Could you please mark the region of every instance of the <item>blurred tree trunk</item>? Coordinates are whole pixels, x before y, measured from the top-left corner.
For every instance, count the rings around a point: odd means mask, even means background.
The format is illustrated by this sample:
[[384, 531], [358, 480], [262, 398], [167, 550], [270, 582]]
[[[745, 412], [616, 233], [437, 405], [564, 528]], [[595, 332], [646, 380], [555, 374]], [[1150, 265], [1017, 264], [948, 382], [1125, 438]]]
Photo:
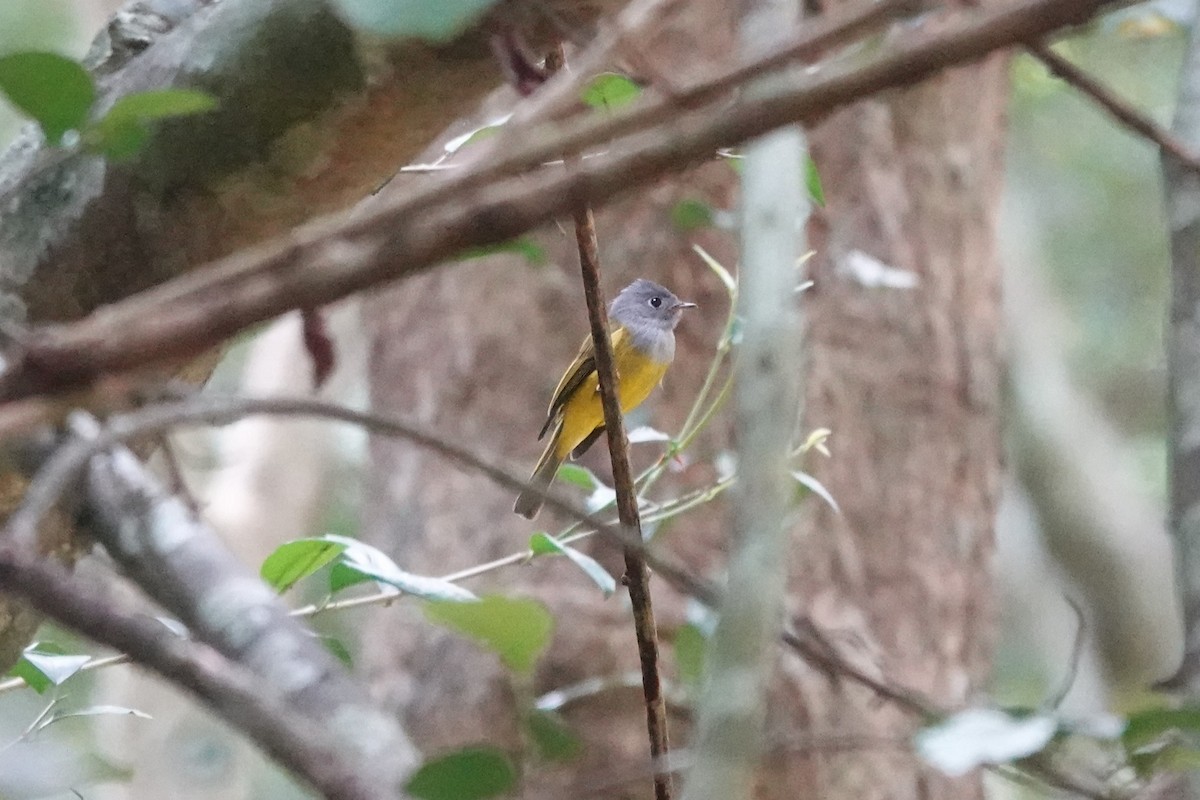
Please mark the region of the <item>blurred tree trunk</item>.
[[[825, 179], [829, 206], [814, 219], [815, 285], [808, 307], [810, 362], [807, 378], [807, 425], [832, 429], [832, 459], [821, 459], [815, 472], [841, 505], [841, 516], [820, 508], [797, 554], [796, 588], [816, 621], [892, 679], [953, 707], [966, 703], [987, 678], [993, 629], [991, 573], [994, 516], [999, 490], [1000, 276], [994, 233], [1002, 179], [1007, 57], [994, 56], [979, 64], [942, 74], [916, 88], [852, 107], [829, 118], [812, 136], [815, 157]], [[848, 758], [838, 754], [814, 756], [777, 795], [912, 798], [981, 796], [978, 779], [949, 780], [920, 765], [904, 748]], [[813, 733], [896, 735], [910, 731], [910, 722], [860, 689], [837, 690], [809, 671], [792, 682]]]
[[[813, 222], [816, 289], [807, 296], [810, 331], [807, 427], [832, 427], [834, 459], [810, 466], [840, 500], [844, 517], [817, 511], [796, 537], [793, 608], [832, 628], [840, 644], [859, 644], [884, 673], [952, 705], [964, 703], [987, 674], [992, 623], [989, 562], [998, 485], [999, 275], [992, 236], [1000, 189], [1006, 60], [996, 57], [915, 88], [838, 113], [813, 134], [829, 205]], [[570, 236], [550, 230], [554, 266], [540, 270], [503, 258], [425, 275], [374, 296], [367, 304], [373, 405], [383, 413], [408, 414], [486, 454], [529, 467], [539, 451], [534, 440], [550, 391], [587, 329]], [[599, 233], [609, 296], [636, 275], [658, 279], [702, 308], [680, 327], [677, 360], [662, 389], [630, 423], [677, 430], [708, 366], [728, 304], [721, 286], [689, 250], [697, 240], [732, 268], [729, 236], [711, 231], [684, 235], [672, 227], [670, 210], [680, 199], [696, 197], [730, 208], [736, 175], [716, 162], [601, 213]], [[840, 748], [788, 749], [797, 737], [906, 735], [913, 722], [850, 684], [833, 684], [781, 651], [781, 685], [769, 732], [777, 754], [763, 775], [763, 797], [979, 797], [979, 780], [947, 781], [919, 765], [902, 747], [847, 753]], [[407, 444], [374, 440], [363, 536], [388, 550], [405, 569], [440, 575], [522, 549], [535, 530], [555, 530], [545, 514], [532, 526], [511, 514], [512, 496]], [[370, 611], [363, 656], [382, 698], [402, 715], [414, 740], [429, 753], [486, 740], [516, 750], [516, 696], [494, 657], [425, 623], [414, 603]], [[535, 679], [538, 691], [630, 673], [637, 664], [628, 604], [621, 594], [607, 601], [570, 564], [545, 559], [490, 575], [470, 588], [536, 596], [548, 604], [559, 623], [554, 642]], [[566, 716], [588, 745], [581, 761], [556, 771], [538, 770], [522, 797], [571, 796], [627, 778], [603, 796], [649, 796], [641, 689], [631, 688], [602, 690], [568, 706]], [[718, 576], [724, 559], [724, 510], [678, 519], [669, 532], [671, 546], [700, 571]], [[688, 453], [686, 465], [655, 497], [670, 497], [670, 488], [710, 482], [729, 434], [722, 419]], [[683, 603], [661, 581], [654, 583], [661, 632], [668, 642], [683, 617]], [[917, 280], [912, 289], [864, 285], [866, 255], [894, 269], [886, 276]], [[635, 470], [657, 456], [657, 448], [640, 444], [632, 450]], [[584, 462], [604, 476], [608, 454], [599, 445]], [[677, 708], [672, 730], [677, 743], [687, 743], [686, 717]], [[600, 550], [603, 561], [619, 576], [619, 560]]]

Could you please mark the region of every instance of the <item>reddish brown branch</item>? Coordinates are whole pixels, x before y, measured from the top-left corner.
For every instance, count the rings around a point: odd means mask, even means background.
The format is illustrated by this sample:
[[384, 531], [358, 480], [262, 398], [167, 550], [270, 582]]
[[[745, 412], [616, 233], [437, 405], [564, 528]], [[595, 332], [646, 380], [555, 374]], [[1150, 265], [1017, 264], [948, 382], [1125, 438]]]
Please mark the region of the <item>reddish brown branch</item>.
[[[560, 126], [529, 126], [506, 151], [479, 162], [441, 184], [391, 200], [366, 213], [325, 217], [274, 241], [215, 262], [210, 267], [104, 309], [77, 323], [43, 328], [13, 354], [0, 385], [0, 398], [9, 399], [85, 386], [98, 376], [191, 356], [251, 325], [293, 308], [325, 304], [359, 290], [417, 272], [470, 246], [502, 242], [580, 202], [601, 203], [736, 143], [796, 120], [810, 120], [880, 90], [912, 84], [946, 67], [976, 59], [998, 48], [1036, 39], [1067, 25], [1083, 21], [1109, 3], [1105, 0], [1020, 0], [988, 9], [965, 9], [930, 17], [895, 36], [872, 60], [829, 63], [773, 94], [680, 112], [680, 98], [648, 104], [647, 109]], [[502, 178], [608, 140], [632, 119], [644, 126], [611, 143], [607, 154], [583, 160], [568, 170], [543, 170], [517, 178]], [[645, 119], [670, 111], [670, 123], [654, 130]]]
[[[583, 288], [587, 307], [610, 454], [619, 520], [622, 527], [631, 537], [642, 538], [637, 493], [629, 460], [629, 447], [616, 387], [617, 376], [601, 282], [599, 256], [593, 214], [585, 207], [575, 211], [576, 238], [579, 250]], [[641, 670], [651, 756], [657, 762], [669, 753], [666, 707], [659, 668], [660, 658], [656, 623], [649, 586], [650, 571], [640, 548], [626, 547], [624, 553], [626, 568], [624, 582], [629, 591]], [[672, 793], [672, 776], [670, 772], [656, 772], [654, 778], [655, 800], [670, 800]]]
[[[600, 275], [601, 269], [594, 217], [590, 208], [585, 205], [574, 208], [575, 233], [580, 262], [581, 276], [591, 333], [599, 389], [611, 461], [619, 522], [626, 535], [638, 541], [643, 541], [635, 482], [629, 459], [629, 445], [617, 390], [617, 373]], [[650, 572], [641, 548], [624, 547], [625, 571], [624, 581], [629, 593], [639, 657], [651, 758], [657, 764], [668, 755], [670, 749], [665, 700], [661, 681], [658, 633], [649, 586]], [[656, 800], [669, 800], [673, 796], [671, 772], [655, 772], [653, 782]], [[559, 73], [565, 66], [565, 57], [561, 45], [546, 58], [547, 70]]]
[[1056, 53], [1044, 43], [1026, 45], [1030, 54], [1043, 63], [1050, 72], [1093, 100], [1119, 123], [1139, 135], [1151, 141], [1191, 170], [1200, 172], [1200, 157], [1167, 129], [1154, 121], [1086, 72]]

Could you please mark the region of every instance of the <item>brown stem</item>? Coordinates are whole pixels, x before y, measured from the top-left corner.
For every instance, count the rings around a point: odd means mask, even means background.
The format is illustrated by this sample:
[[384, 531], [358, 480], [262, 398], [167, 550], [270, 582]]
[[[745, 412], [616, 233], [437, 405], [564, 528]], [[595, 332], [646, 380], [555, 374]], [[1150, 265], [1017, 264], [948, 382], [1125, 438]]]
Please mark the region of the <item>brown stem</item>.
[[[617, 375], [600, 275], [600, 260], [593, 213], [585, 204], [574, 210], [575, 231], [580, 260], [581, 273], [595, 357], [595, 363], [611, 460], [619, 523], [626, 534], [640, 542], [642, 537], [636, 489], [629, 459], [629, 446], [616, 387]], [[626, 571], [623, 581], [629, 591], [640, 663], [651, 757], [658, 764], [670, 750], [666, 710], [659, 668], [660, 659], [657, 629], [649, 587], [650, 573], [642, 548], [624, 548]], [[670, 800], [672, 793], [672, 776], [670, 772], [655, 772], [653, 779], [656, 800]], [[565, 57], [561, 45], [546, 58], [547, 69], [558, 73], [565, 65]]]
[[[616, 389], [616, 371], [606, 311], [601, 287], [599, 257], [593, 216], [591, 210], [585, 207], [575, 211], [576, 238], [579, 249], [582, 279], [595, 355], [596, 367], [612, 466], [617, 509], [621, 525], [630, 535], [642, 539], [637, 496], [628, 455], [628, 442]], [[641, 669], [651, 755], [657, 761], [670, 752], [666, 710], [659, 671], [659, 649], [656, 625], [649, 588], [650, 572], [641, 550], [627, 547], [624, 552], [626, 568], [624, 580], [630, 594]], [[670, 800], [672, 793], [672, 775], [668, 772], [654, 774], [655, 800]]]

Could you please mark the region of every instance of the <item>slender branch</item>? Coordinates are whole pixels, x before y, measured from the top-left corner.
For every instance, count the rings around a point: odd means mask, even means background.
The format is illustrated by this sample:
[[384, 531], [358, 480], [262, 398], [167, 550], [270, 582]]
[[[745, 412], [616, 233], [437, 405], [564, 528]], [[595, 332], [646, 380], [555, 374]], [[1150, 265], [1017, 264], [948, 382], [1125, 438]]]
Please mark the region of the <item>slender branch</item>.
[[0, 383], [0, 398], [9, 399], [85, 386], [98, 376], [188, 357], [222, 341], [246, 327], [297, 307], [325, 304], [359, 290], [421, 271], [469, 246], [500, 243], [582, 202], [600, 203], [696, 162], [722, 147], [733, 145], [782, 125], [823, 116], [848, 103], [884, 89], [912, 84], [942, 69], [1087, 19], [1112, 0], [1018, 0], [993, 7], [951, 11], [900, 32], [871, 56], [833, 62], [789, 81], [786, 88], [762, 97], [743, 97], [682, 112], [673, 104], [670, 123], [658, 129], [641, 129], [612, 144], [607, 153], [583, 160], [571, 168], [504, 178], [609, 139], [611, 130], [625, 124], [626, 114], [562, 125], [531, 126], [520, 134], [525, 143], [468, 167], [428, 189], [383, 202], [373, 210], [321, 218], [285, 236], [215, 262], [207, 268], [108, 307], [76, 323], [39, 328], [12, 357]]
[[[207, 396], [174, 403], [150, 406], [111, 418], [105, 427], [79, 449], [62, 448], [54, 455], [81, 467], [91, 456], [123, 443], [145, 437], [155, 437], [176, 428], [197, 425], [226, 425], [250, 415], [302, 416], [323, 418], [358, 425], [375, 434], [408, 439], [467, 469], [479, 473], [515, 494], [531, 486], [520, 475], [414, 424], [364, 413], [314, 399], [252, 398], [226, 398]], [[841, 655], [809, 620], [800, 620], [796, 627], [784, 629], [779, 640], [811, 666], [834, 678], [841, 677], [861, 686], [900, 709], [926, 720], [935, 720], [947, 712], [922, 695], [864, 669]], [[554, 489], [544, 493], [545, 506], [598, 532], [608, 541], [627, 549], [639, 549], [650, 566], [676, 590], [716, 609], [722, 605], [722, 594], [715, 586], [652, 551], [649, 545], [595, 514], [585, 510]], [[1106, 794], [1046, 760], [1035, 757], [1021, 762], [1021, 767], [1044, 782], [1088, 797], [1107, 798]], [[388, 593], [298, 609], [291, 613], [297, 616], [310, 616], [322, 612], [393, 601], [397, 595]], [[496, 566], [525, 562], [530, 554], [526, 551], [491, 563]], [[88, 663], [87, 670], [124, 662], [125, 657], [115, 656]], [[480, 567], [445, 576], [446, 580], [456, 581], [480, 573]], [[0, 684], [0, 692], [16, 688], [24, 683], [11, 680]], [[111, 645], [107, 640], [94, 636], [95, 641]], [[64, 463], [59, 474], [71, 472]]]
[[[574, 214], [582, 277], [595, 357], [597, 375], [611, 460], [619, 521], [623, 530], [641, 542], [642, 534], [637, 495], [629, 459], [629, 446], [617, 391], [617, 373], [601, 283], [598, 247], [593, 215], [588, 207], [580, 207]], [[656, 760], [666, 757], [670, 750], [665, 699], [661, 683], [658, 635], [649, 586], [650, 572], [641, 548], [625, 547], [625, 582], [629, 592], [640, 661], [651, 757]], [[655, 800], [670, 800], [672, 793], [672, 775], [666, 772], [654, 774]]]
[[86, 583], [54, 562], [12, 547], [0, 547], [0, 590], [21, 599], [54, 620], [88, 638], [126, 653], [134, 660], [190, 692], [229, 723], [246, 734], [272, 758], [330, 798], [350, 800], [382, 800], [396, 797], [395, 791], [372, 780], [372, 776], [347, 757], [337, 743], [337, 733], [329, 727], [316, 725], [273, 691], [265, 690], [259, 677], [204, 644], [181, 638], [150, 617], [133, 615], [114, 609], [104, 591]]
[[[69, 476], [65, 479], [38, 474], [28, 492], [47, 497], [51, 507], [56, 496], [55, 480], [60, 488], [96, 454], [138, 438], [153, 437], [175, 428], [198, 425], [226, 425], [251, 415], [301, 416], [325, 418], [357, 425], [374, 434], [407, 439], [465, 468], [478, 473], [515, 494], [531, 486], [524, 478], [465, 447], [455, 444], [417, 424], [360, 412], [319, 400], [295, 398], [226, 398], [206, 396], [169, 404], [152, 406], [112, 417], [100, 431], [80, 445], [60, 448], [44, 467], [46, 475]], [[546, 507], [593, 528], [606, 539], [625, 548], [640, 548], [650, 567], [677, 590], [713, 608], [719, 608], [722, 594], [710, 583], [695, 576], [687, 570], [655, 553], [647, 544], [595, 514], [585, 510], [554, 488], [542, 493]], [[812, 664], [830, 674], [842, 674], [884, 698], [913, 707], [922, 707], [920, 702], [841, 659], [836, 650], [823, 640], [814, 627], [808, 626], [784, 635], [784, 641]]]
[[[480, 473], [498, 485], [517, 494], [531, 486], [524, 478], [463, 446], [457, 445], [417, 424], [360, 412], [318, 400], [297, 398], [244, 398], [204, 396], [149, 407], [111, 417], [99, 431], [56, 450], [30, 485], [23, 502], [8, 523], [33, 524], [53, 506], [65, 488], [78, 477], [91, 458], [114, 447], [135, 440], [155, 436], [180, 427], [200, 425], [228, 425], [247, 416], [261, 415], [318, 417], [357, 425], [374, 434], [407, 439], [465, 468]], [[542, 492], [547, 507], [594, 528], [613, 543], [645, 549], [642, 543], [598, 515], [584, 510], [562, 493], [553, 489]], [[720, 601], [716, 588], [679, 566], [648, 551], [650, 566], [670, 581], [677, 589], [713, 606]], [[6, 528], [4, 536], [12, 536], [12, 531]]]
[[[291, 616], [309, 617], [368, 606], [394, 603], [399, 593], [393, 589], [364, 595], [302, 606], [291, 610]], [[712, 499], [730, 486], [734, 479], [727, 479], [685, 495], [657, 507], [643, 518], [648, 521], [659, 521], [691, 509]], [[454, 583], [485, 575], [505, 567], [525, 565], [536, 555], [533, 550], [527, 548], [490, 561], [438, 576], [438, 580]], [[95, 657], [81, 666], [79, 671], [84, 672], [130, 663], [128, 656], [120, 655]], [[590, 527], [557, 537], [562, 544], [574, 544], [598, 532]], [[24, 678], [15, 677], [0, 681], [0, 694], [28, 687]], [[640, 682], [640, 671], [636, 677]]]
[[1200, 172], [1200, 155], [1170, 131], [1150, 118], [1086, 72], [1055, 52], [1046, 43], [1035, 43], [1025, 46], [1031, 55], [1044, 64], [1049, 71], [1090, 98], [1106, 111], [1119, 123], [1139, 135], [1157, 144], [1162, 151], [1169, 154], [1191, 170]]
[[[765, 71], [812, 59], [826, 51], [876, 30], [888, 22], [918, 9], [924, 0], [867, 0], [845, 8], [838, 8], [816, 20], [791, 42], [766, 50], [756, 58], [681, 88], [654, 86], [665, 93], [661, 101], [636, 110], [623, 117], [621, 122], [606, 129], [605, 139], [661, 120], [680, 109], [692, 107], [725, 93]], [[570, 105], [575, 105], [587, 81], [607, 65], [614, 50], [633, 37], [651, 30], [676, 0], [634, 0], [618, 16], [612, 33], [604, 33], [576, 59], [572, 71], [556, 74], [514, 114], [512, 127], [501, 132], [496, 150], [518, 139], [512, 132], [520, 129], [522, 123], [552, 118]]]

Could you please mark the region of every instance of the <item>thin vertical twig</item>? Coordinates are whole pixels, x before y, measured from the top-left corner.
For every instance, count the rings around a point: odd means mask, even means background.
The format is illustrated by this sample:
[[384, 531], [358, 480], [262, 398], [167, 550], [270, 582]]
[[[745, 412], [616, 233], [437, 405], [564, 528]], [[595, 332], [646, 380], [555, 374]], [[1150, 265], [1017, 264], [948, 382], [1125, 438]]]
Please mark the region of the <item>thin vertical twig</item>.
[[[593, 216], [590, 209], [584, 208], [575, 212], [576, 236], [580, 254], [582, 276], [595, 352], [595, 358], [611, 458], [619, 522], [624, 529], [641, 538], [641, 527], [636, 492], [628, 455], [628, 442], [616, 392], [615, 367], [600, 279], [599, 263]], [[626, 569], [624, 580], [630, 594], [641, 669], [651, 755], [656, 764], [670, 752], [665, 703], [659, 671], [659, 648], [656, 624], [649, 587], [650, 572], [642, 552], [626, 547], [624, 554]], [[669, 800], [672, 795], [672, 775], [668, 772], [654, 774], [655, 800]]]
[[[583, 286], [595, 355], [596, 368], [610, 453], [619, 522], [622, 528], [640, 541], [642, 537], [636, 489], [628, 455], [629, 445], [616, 390], [616, 370], [600, 276], [600, 262], [593, 214], [589, 207], [580, 204], [573, 213]], [[660, 657], [656, 623], [649, 586], [650, 572], [643, 553], [627, 546], [624, 551], [626, 571], [624, 581], [630, 596], [641, 671], [651, 757], [655, 763], [663, 763], [670, 750], [666, 708], [659, 667]], [[669, 800], [672, 796], [672, 774], [668, 771], [656, 771], [653, 778], [656, 800]], [[561, 47], [547, 57], [546, 69], [552, 72], [562, 69], [566, 62]]]

